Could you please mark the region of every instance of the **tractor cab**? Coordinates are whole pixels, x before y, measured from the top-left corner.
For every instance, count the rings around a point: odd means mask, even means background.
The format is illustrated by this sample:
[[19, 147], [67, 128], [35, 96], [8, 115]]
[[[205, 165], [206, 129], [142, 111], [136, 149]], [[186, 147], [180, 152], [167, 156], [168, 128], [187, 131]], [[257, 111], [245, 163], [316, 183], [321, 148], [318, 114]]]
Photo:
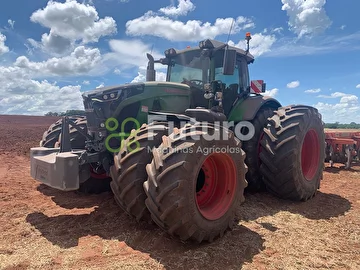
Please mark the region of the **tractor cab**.
[[[167, 74], [166, 81], [185, 84], [189, 86], [191, 90], [191, 108], [207, 108], [222, 112], [227, 116], [230, 112], [232, 106], [239, 96], [246, 93], [258, 93], [250, 88], [251, 83], [249, 79], [248, 64], [253, 63], [255, 59], [249, 52], [215, 40], [208, 39], [200, 42], [198, 46], [182, 50], [178, 50], [171, 48], [165, 51], [165, 58], [156, 61], [148, 54], [149, 63], [147, 73], [147, 81], [155, 81], [155, 76], [154, 63], [159, 63], [167, 65]], [[260, 85], [261, 93], [265, 90], [264, 85]], [[247, 41], [252, 38], [247, 33]]]

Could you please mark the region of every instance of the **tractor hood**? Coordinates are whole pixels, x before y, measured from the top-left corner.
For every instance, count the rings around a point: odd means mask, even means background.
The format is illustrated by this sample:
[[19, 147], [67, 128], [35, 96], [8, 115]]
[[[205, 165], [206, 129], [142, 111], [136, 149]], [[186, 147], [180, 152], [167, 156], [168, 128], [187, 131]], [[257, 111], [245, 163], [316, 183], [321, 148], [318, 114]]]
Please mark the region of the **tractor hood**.
[[[191, 95], [190, 87], [184, 84], [168, 82], [162, 82], [150, 81], [152, 82], [133, 83], [100, 88], [90, 91], [84, 92], [82, 95], [88, 126], [88, 130], [94, 134], [105, 134], [105, 122], [115, 118], [118, 123], [123, 123], [128, 119], [135, 119], [140, 123], [147, 123], [148, 112], [153, 111], [159, 111], [171, 113], [182, 113], [190, 107]], [[126, 132], [130, 131], [126, 128]]]
[[103, 100], [103, 96], [108, 96], [107, 99], [117, 99], [118, 95], [121, 90], [129, 90], [133, 93], [131, 95], [139, 94], [143, 92], [146, 86], [168, 88], [168, 90], [172, 90], [176, 89], [179, 91], [183, 90], [188, 92], [190, 89], [189, 85], [179, 83], [160, 81], [151, 81], [149, 82], [133, 83], [118, 85], [99, 88], [89, 91], [83, 93], [82, 95], [85, 99], [88, 98], [99, 98]]

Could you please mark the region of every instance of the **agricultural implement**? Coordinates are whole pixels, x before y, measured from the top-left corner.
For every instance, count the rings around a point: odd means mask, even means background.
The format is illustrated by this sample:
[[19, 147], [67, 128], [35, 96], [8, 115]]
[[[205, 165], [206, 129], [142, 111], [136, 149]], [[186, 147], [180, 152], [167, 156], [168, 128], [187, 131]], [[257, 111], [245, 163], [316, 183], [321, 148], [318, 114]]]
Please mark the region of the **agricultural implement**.
[[331, 167], [332, 167], [334, 163], [340, 163], [345, 164], [345, 169], [350, 169], [353, 162], [360, 160], [360, 131], [358, 130], [338, 131], [340, 130], [325, 130], [326, 152], [326, 156], [325, 161], [330, 163]]
[[[86, 117], [65, 117], [52, 125], [44, 134], [39, 147], [31, 148], [31, 176], [40, 182], [55, 188], [66, 191], [78, 189], [89, 192], [101, 192], [103, 186], [110, 187], [118, 204], [124, 211], [138, 220], [153, 222], [170, 234], [184, 240], [211, 241], [234, 226], [238, 210], [244, 200], [244, 190], [256, 191], [264, 189], [281, 198], [299, 201], [306, 201], [315, 195], [322, 179], [325, 150], [325, 139], [322, 118], [315, 108], [303, 105], [282, 106], [275, 98], [264, 96], [267, 87], [262, 80], [250, 81], [248, 67], [255, 60], [249, 51], [250, 34], [246, 34], [247, 49], [243, 50], [218, 41], [208, 39], [200, 42], [198, 46], [181, 50], [172, 48], [165, 51], [165, 57], [157, 60], [147, 53], [148, 61], [146, 82], [106, 87], [83, 93], [83, 99]], [[164, 82], [155, 82], [155, 65], [167, 65], [167, 76]]]

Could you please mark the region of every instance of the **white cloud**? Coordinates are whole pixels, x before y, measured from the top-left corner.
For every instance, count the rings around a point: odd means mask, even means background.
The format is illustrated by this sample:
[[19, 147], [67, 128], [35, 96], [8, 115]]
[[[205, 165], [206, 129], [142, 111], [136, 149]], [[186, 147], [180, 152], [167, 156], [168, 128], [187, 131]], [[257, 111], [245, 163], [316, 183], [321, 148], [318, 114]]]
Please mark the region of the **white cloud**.
[[346, 25], [343, 25], [339, 28], [342, 30], [344, 30], [346, 27]]
[[283, 27], [279, 27], [272, 29], [271, 32], [280, 34], [283, 30]]
[[330, 96], [320, 95], [319, 97], [335, 99], [337, 98], [340, 100], [336, 103], [329, 103], [319, 102], [314, 106], [319, 109], [323, 116], [326, 123], [333, 122], [347, 123], [354, 122], [360, 123], [360, 108], [359, 97], [352, 94], [348, 94], [340, 92], [334, 92]]
[[[152, 48], [152, 45], [144, 43], [144, 42], [138, 39], [133, 39], [129, 40], [109, 40], [109, 46], [112, 52], [106, 53], [103, 57], [104, 61], [103, 62], [108, 68], [111, 67], [113, 68], [113, 73], [119, 75], [123, 75], [123, 77], [128, 77], [129, 72], [123, 72], [128, 71], [132, 72], [136, 70], [138, 75], [130, 82], [141, 82], [146, 80], [146, 68], [148, 63], [148, 59], [146, 56], [146, 54], [151, 52], [152, 56], [157, 59], [164, 57], [163, 53], [158, 52], [156, 49]], [[155, 64], [156, 74], [156, 80], [163, 81], [166, 79], [166, 73], [165, 73], [167, 66], [160, 64]]]
[[10, 19], [8, 19], [8, 23], [12, 30], [13, 28], [14, 30], [14, 27], [15, 21], [14, 21]]
[[[131, 83], [135, 83], [142, 82], [146, 81], [146, 68], [144, 67], [139, 67], [138, 75], [131, 81]], [[156, 81], [166, 81], [166, 73], [157, 71], [156, 74]]]
[[305, 93], [317, 93], [321, 92], [321, 89], [319, 88], [315, 89], [310, 89], [305, 91]]
[[178, 0], [178, 6], [176, 7], [173, 5], [162, 8], [159, 9], [160, 12], [168, 16], [184, 16], [188, 14], [190, 12], [194, 10], [195, 10], [196, 6], [190, 1], [192, 0]]
[[320, 95], [317, 97], [324, 98], [337, 98], [347, 96], [350, 94], [346, 94], [341, 92], [333, 92], [335, 93], [331, 93], [331, 95]]
[[0, 55], [4, 54], [8, 52], [9, 52], [9, 48], [5, 45], [6, 37], [7, 36], [3, 35], [0, 31]]
[[82, 99], [79, 85], [75, 86], [71, 85], [60, 87], [55, 83], [51, 83], [45, 80], [41, 81], [32, 80], [24, 78], [17, 78], [16, 80], [12, 81], [10, 85], [2, 83], [0, 86], [0, 114], [19, 114], [42, 115], [50, 111], [55, 112], [60, 112], [73, 109], [83, 109]]
[[90, 85], [90, 81], [86, 80], [85, 80], [81, 83], [84, 85]]
[[159, 81], [166, 81], [166, 75], [168, 75], [164, 72], [157, 72], [156, 75], [156, 80]]
[[294, 56], [315, 55], [327, 54], [339, 51], [340, 49], [342, 52], [355, 51], [360, 50], [360, 47], [359, 43], [360, 39], [360, 32], [358, 32], [348, 35], [338, 36], [340, 35], [329, 35], [325, 37], [320, 37], [309, 39], [301, 39], [288, 37], [284, 37], [277, 40], [276, 44], [270, 52], [265, 55], [271, 57], [290, 57]]
[[359, 89], [360, 89], [360, 84], [356, 85], [356, 88]]
[[[80, 46], [75, 49], [70, 55], [60, 58], [51, 58], [41, 62], [34, 62], [23, 56], [18, 57], [12, 65], [6, 66], [0, 66], [0, 114], [27, 114], [40, 115], [50, 111], [65, 111], [71, 109], [83, 109], [80, 87], [80, 85], [73, 85], [61, 86], [56, 82], [50, 82], [48, 78], [55, 77], [63, 79], [67, 76], [70, 77], [80, 75], [91, 75], [95, 67], [101, 62], [101, 56], [98, 49], [90, 49]], [[88, 85], [90, 81], [84, 81], [83, 84]]]
[[[61, 54], [68, 50], [72, 48], [72, 41], [59, 35], [54, 34], [54, 32], [50, 30], [50, 34], [43, 33], [41, 40], [42, 45], [38, 43], [35, 47], [42, 48], [46, 51], [53, 54]], [[34, 43], [34, 40], [32, 40], [31, 43]]]
[[323, 33], [332, 23], [325, 11], [324, 6], [327, 0], [305, 0], [307, 1], [299, 0], [282, 0], [282, 10], [286, 11], [289, 18], [288, 24], [291, 30], [299, 36], [300, 38], [304, 36], [311, 36]]
[[264, 94], [262, 95], [267, 96], [274, 97], [278, 94], [279, 90], [278, 88], [274, 88], [270, 90], [266, 90]]
[[[199, 41], [208, 38], [214, 38], [219, 35], [228, 34], [230, 28], [233, 22], [234, 18], [217, 18], [213, 25], [209, 22], [204, 22], [197, 20], [190, 20], [186, 22], [179, 21], [175, 21], [167, 17], [157, 15], [155, 12], [150, 11], [140, 17], [132, 20], [129, 20], [126, 24], [126, 34], [133, 36], [141, 36], [148, 35], [155, 36], [167, 39], [171, 41]], [[235, 19], [232, 30], [233, 35], [240, 32], [240, 31], [254, 26], [254, 23], [250, 19], [240, 16]]]
[[[250, 53], [256, 57], [260, 56], [265, 53], [271, 51], [271, 48], [276, 41], [276, 37], [273, 35], [264, 35], [261, 33], [257, 33], [252, 36], [252, 38], [250, 42]], [[229, 44], [230, 46], [234, 46], [245, 50], [247, 45], [247, 43], [245, 40], [241, 40], [236, 44], [232, 41], [230, 39]]]
[[340, 103], [343, 104], [358, 104], [358, 97], [354, 95], [347, 95], [342, 97], [341, 96]]
[[[95, 48], [94, 49], [86, 48], [83, 46], [79, 46], [69, 55], [64, 57], [58, 58], [49, 58], [48, 60], [41, 62], [31, 62], [27, 57], [23, 56], [18, 57], [13, 65], [10, 69], [14, 71], [19, 73], [23, 72], [31, 74], [32, 78], [36, 78], [50, 76], [74, 76], [82, 74], [87, 74], [91, 71], [100, 63], [101, 59], [101, 55], [99, 49]], [[0, 77], [1, 75], [1, 66], [0, 68]]]
[[300, 86], [300, 82], [298, 81], [293, 81], [287, 84], [287, 88], [296, 88]]
[[329, 123], [338, 122], [342, 123], [346, 123], [355, 122], [360, 123], [360, 105], [357, 96], [351, 95], [346, 97], [342, 97], [339, 103], [333, 104], [319, 102], [313, 106], [318, 108], [323, 117], [324, 122]]
[[76, 41], [80, 41], [84, 44], [91, 42], [98, 42], [100, 37], [114, 34], [117, 32], [115, 20], [111, 17], [107, 17], [100, 19], [96, 10], [93, 6], [83, 3], [79, 3], [75, 0], [66, 0], [64, 3], [49, 1], [46, 7], [38, 10], [33, 13], [29, 19], [33, 22], [38, 23], [45, 27], [50, 29], [50, 33], [44, 33], [41, 38], [42, 48], [49, 52], [62, 53], [69, 51]]
[[127, 69], [133, 68], [137, 68], [140, 66], [146, 66], [148, 61], [146, 54], [152, 52], [152, 56], [156, 59], [164, 56], [156, 50], [152, 50], [151, 45], [143, 43], [142, 41], [137, 39], [129, 40], [114, 40], [109, 40], [109, 46], [112, 52], [108, 53], [104, 55], [104, 61], [107, 66], [113, 66], [120, 72]]
[[104, 87], [104, 83], [101, 83], [100, 85], [96, 87], [97, 88], [95, 89], [102, 88]]

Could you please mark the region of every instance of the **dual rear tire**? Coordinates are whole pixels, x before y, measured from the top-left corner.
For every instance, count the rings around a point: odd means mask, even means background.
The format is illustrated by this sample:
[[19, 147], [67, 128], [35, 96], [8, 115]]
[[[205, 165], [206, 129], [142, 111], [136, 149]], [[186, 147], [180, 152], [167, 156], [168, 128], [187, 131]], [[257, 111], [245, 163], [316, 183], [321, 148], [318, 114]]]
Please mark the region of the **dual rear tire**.
[[[245, 154], [241, 148], [241, 144], [231, 131], [221, 127], [200, 124], [196, 126], [184, 127], [165, 138], [161, 145], [153, 151], [153, 161], [146, 166], [148, 178], [144, 185], [147, 198], [145, 202], [155, 223], [170, 234], [178, 237], [184, 241], [190, 239], [200, 242], [205, 241], [212, 242], [215, 238], [223, 235], [225, 231], [232, 228], [235, 223], [238, 208], [244, 200], [244, 190], [247, 185], [245, 178], [247, 168], [244, 162]], [[217, 137], [216, 146], [213, 140], [207, 140], [207, 136]]]
[[[210, 242], [222, 235], [236, 223], [238, 209], [244, 200], [244, 191], [248, 184], [245, 175], [248, 171], [246, 164], [246, 156], [239, 140], [235, 137], [233, 132], [225, 128], [208, 124], [187, 125], [180, 129], [176, 129], [167, 137], [169, 130], [165, 124], [151, 124], [144, 126], [128, 138], [119, 154], [115, 158], [115, 164], [112, 170], [113, 181], [111, 185], [116, 200], [123, 209], [138, 220], [152, 221], [168, 233], [184, 241], [190, 239], [199, 242], [206, 241]], [[301, 201], [305, 201], [313, 197], [320, 186], [325, 155], [324, 132], [321, 116], [315, 108], [304, 106], [288, 106], [276, 110], [266, 109], [258, 117], [260, 127], [265, 119], [268, 119], [261, 135], [257, 139], [256, 157], [252, 149], [248, 160], [256, 160], [256, 164], [250, 162], [251, 174], [257, 169], [263, 184], [268, 191], [280, 198]], [[129, 151], [127, 145], [138, 144], [137, 151]], [[153, 138], [152, 142], [148, 140], [149, 136]]]
[[314, 196], [320, 187], [320, 182], [323, 177], [323, 172], [325, 157], [325, 137], [323, 124], [321, 117], [316, 108], [300, 105], [279, 108], [269, 120], [268, 126], [264, 129], [264, 135], [261, 141], [261, 151], [259, 156], [261, 161], [260, 170], [265, 185], [268, 191], [280, 198], [298, 201], [304, 201], [308, 200]]
[[[244, 162], [245, 154], [241, 148], [241, 144], [231, 131], [225, 128], [212, 125], [199, 124], [186, 126], [180, 129], [176, 129], [168, 136], [168, 129], [164, 126], [149, 125], [145, 126], [127, 139], [121, 151], [115, 158], [115, 164], [112, 169], [113, 181], [111, 185], [116, 199], [121, 208], [138, 220], [153, 221], [165, 231], [184, 240], [192, 239], [198, 242], [211, 241], [233, 227], [239, 206], [244, 200], [244, 190], [247, 185], [245, 178], [247, 168]], [[137, 150], [126, 153], [127, 144], [131, 144], [139, 142]], [[144, 151], [147, 142], [151, 145], [152, 152]], [[154, 140], [146, 142], [147, 134], [153, 135]], [[210, 138], [216, 138], [216, 146], [214, 140]]]

